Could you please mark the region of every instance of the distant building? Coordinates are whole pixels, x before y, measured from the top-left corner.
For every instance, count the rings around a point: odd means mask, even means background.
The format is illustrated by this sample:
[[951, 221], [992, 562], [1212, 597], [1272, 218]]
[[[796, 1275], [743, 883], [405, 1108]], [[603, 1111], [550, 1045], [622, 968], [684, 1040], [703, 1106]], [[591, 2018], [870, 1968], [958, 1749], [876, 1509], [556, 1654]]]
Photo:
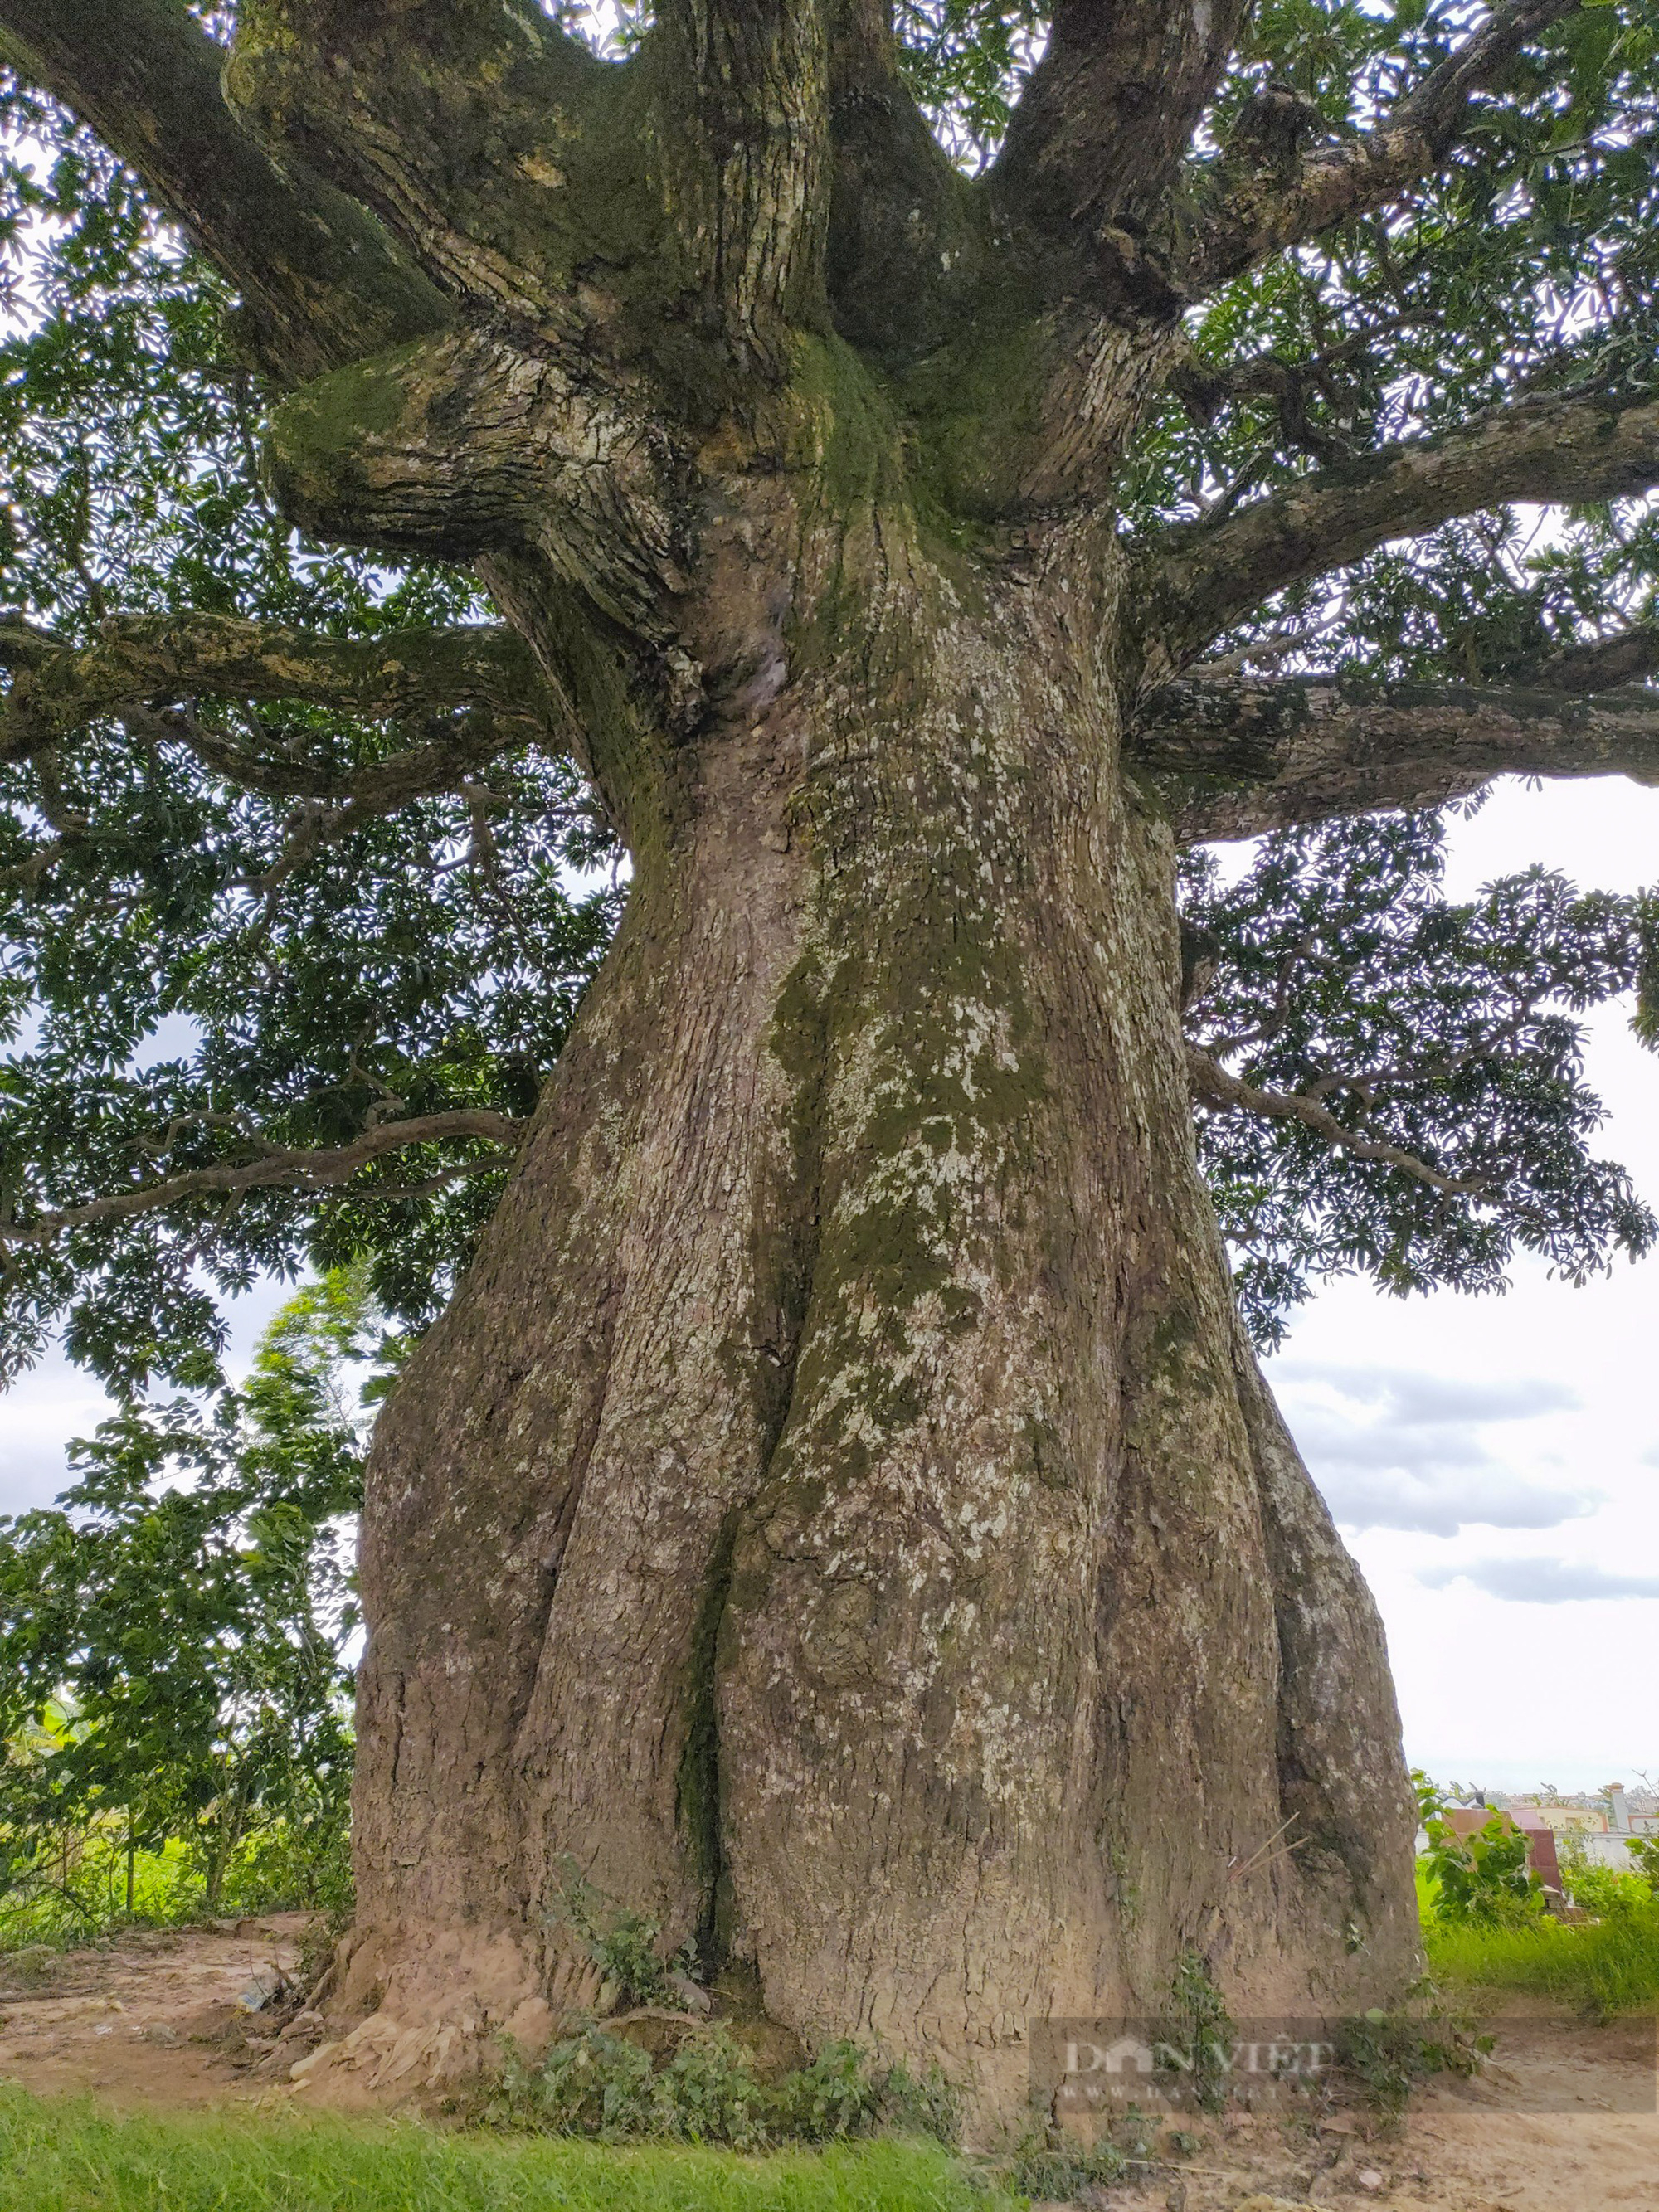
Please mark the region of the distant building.
[[1525, 1796], [1492, 1792], [1487, 1806], [1461, 1808], [1449, 1816], [1460, 1832], [1469, 1832], [1493, 1811], [1501, 1811], [1528, 1834], [1529, 1862], [1549, 1887], [1560, 1887], [1559, 1852], [1564, 1844], [1589, 1863], [1623, 1872], [1633, 1869], [1628, 1844], [1632, 1838], [1659, 1835], [1659, 1799], [1647, 1792], [1627, 1792], [1623, 1784], [1614, 1782], [1595, 1795]]
[[1455, 1833], [1462, 1838], [1475, 1834], [1495, 1818], [1504, 1829], [1520, 1828], [1527, 1837], [1528, 1868], [1551, 1889], [1560, 1890], [1562, 1882], [1554, 1832], [1548, 1824], [1536, 1818], [1537, 1808], [1522, 1803], [1501, 1807], [1484, 1805], [1449, 1808], [1442, 1817]]

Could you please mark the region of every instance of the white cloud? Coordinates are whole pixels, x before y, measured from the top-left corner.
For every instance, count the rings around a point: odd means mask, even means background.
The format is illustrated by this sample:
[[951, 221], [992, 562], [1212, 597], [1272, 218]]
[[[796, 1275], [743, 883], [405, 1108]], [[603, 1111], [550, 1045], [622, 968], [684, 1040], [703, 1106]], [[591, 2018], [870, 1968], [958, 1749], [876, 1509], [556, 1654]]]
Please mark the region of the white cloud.
[[1335, 1517], [1352, 1531], [1383, 1528], [1448, 1537], [1471, 1525], [1535, 1529], [1552, 1528], [1595, 1511], [1600, 1500], [1583, 1490], [1524, 1480], [1491, 1451], [1480, 1432], [1489, 1425], [1519, 1422], [1574, 1409], [1577, 1394], [1560, 1383], [1539, 1376], [1448, 1376], [1425, 1370], [1288, 1360], [1278, 1368], [1291, 1429]]
[[1519, 1481], [1499, 1468], [1457, 1475], [1437, 1469], [1424, 1474], [1396, 1468], [1380, 1473], [1314, 1465], [1319, 1486], [1338, 1522], [1352, 1530], [1389, 1528], [1438, 1536], [1454, 1536], [1470, 1525], [1542, 1531], [1595, 1512], [1599, 1501], [1583, 1493]]
[[1380, 1407], [1389, 1418], [1413, 1425], [1432, 1422], [1496, 1422], [1532, 1418], [1540, 1413], [1572, 1409], [1581, 1402], [1577, 1392], [1557, 1382], [1534, 1376], [1478, 1379], [1395, 1368], [1330, 1365], [1303, 1361], [1285, 1361], [1277, 1371], [1290, 1379], [1321, 1384], [1352, 1401]]
[[1632, 1576], [1614, 1572], [1593, 1564], [1567, 1562], [1551, 1558], [1492, 1559], [1420, 1571], [1419, 1579], [1431, 1588], [1443, 1589], [1453, 1582], [1466, 1581], [1492, 1596], [1511, 1601], [1553, 1604], [1592, 1600], [1659, 1599], [1659, 1576]]
[[70, 1480], [65, 1449], [70, 1437], [90, 1434], [112, 1408], [93, 1379], [56, 1356], [16, 1380], [0, 1401], [0, 1514], [15, 1514], [52, 1503]]

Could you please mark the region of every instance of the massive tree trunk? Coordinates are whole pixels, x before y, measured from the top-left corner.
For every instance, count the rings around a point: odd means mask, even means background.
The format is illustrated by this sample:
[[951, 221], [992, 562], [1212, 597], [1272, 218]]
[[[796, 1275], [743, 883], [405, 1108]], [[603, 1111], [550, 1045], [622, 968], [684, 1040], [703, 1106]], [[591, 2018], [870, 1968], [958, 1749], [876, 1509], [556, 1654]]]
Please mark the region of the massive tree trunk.
[[1414, 1960], [1407, 1792], [1376, 1615], [1281, 1426], [1234, 1316], [1224, 1256], [1198, 1171], [1181, 1035], [1170, 830], [1122, 773], [1112, 665], [1123, 563], [1094, 530], [1049, 532], [1040, 556], [968, 560], [875, 494], [825, 508], [827, 419], [811, 460], [721, 481], [683, 625], [710, 686], [698, 730], [614, 793], [638, 867], [624, 930], [588, 1000], [483, 1251], [380, 1423], [365, 1510], [357, 1942], [345, 1995], [381, 2006], [349, 2054], [420, 2079], [468, 2019], [532, 2030], [595, 1993], [562, 1908], [574, 1875], [696, 1945], [712, 1977], [735, 1969], [803, 2045], [852, 2034], [957, 2074], [988, 2113], [1018, 2102], [1032, 2020], [1160, 2009], [1178, 1959], [1196, 1953], [1239, 2014], [1341, 2010], [1397, 1991]]

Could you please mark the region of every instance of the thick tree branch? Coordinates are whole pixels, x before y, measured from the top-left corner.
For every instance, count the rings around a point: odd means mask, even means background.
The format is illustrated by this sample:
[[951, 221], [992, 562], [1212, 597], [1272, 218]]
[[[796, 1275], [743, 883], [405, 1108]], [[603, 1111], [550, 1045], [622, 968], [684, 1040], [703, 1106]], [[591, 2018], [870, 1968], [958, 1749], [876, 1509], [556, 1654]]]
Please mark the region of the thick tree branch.
[[[614, 143], [635, 120], [615, 112], [616, 72], [534, 5], [500, 5], [500, 0], [404, 0], [371, 7], [357, 0], [263, 0], [240, 9], [222, 80], [228, 106], [260, 141], [302, 160], [368, 208], [447, 295], [536, 326], [543, 337], [582, 342], [590, 321], [574, 300], [575, 265], [617, 261], [613, 223], [632, 195]], [[583, 174], [597, 160], [606, 166], [603, 200]]]
[[830, 176], [828, 0], [660, 0], [647, 48], [660, 160], [681, 251], [701, 294], [703, 314], [719, 318], [732, 369], [771, 377], [782, 374], [787, 356], [786, 331], [822, 308]]
[[341, 362], [439, 326], [449, 314], [441, 297], [360, 205], [295, 163], [279, 168], [232, 116], [221, 91], [222, 52], [178, 0], [0, 0], [0, 59], [71, 109], [141, 177], [156, 200], [242, 294], [258, 333], [261, 359], [282, 381], [301, 382]]
[[368, 719], [417, 716], [468, 708], [488, 708], [501, 733], [497, 744], [547, 742], [561, 711], [526, 644], [501, 624], [400, 631], [367, 639], [340, 639], [228, 616], [189, 614], [108, 619], [88, 645], [63, 641], [16, 617], [0, 616], [0, 667], [12, 670], [15, 681], [0, 709], [0, 760], [31, 751], [97, 717], [134, 705], [163, 706], [204, 695], [260, 702], [296, 701]]
[[1456, 1176], [1436, 1169], [1415, 1155], [1382, 1140], [1366, 1138], [1350, 1129], [1317, 1100], [1305, 1096], [1261, 1090], [1237, 1079], [1197, 1046], [1188, 1046], [1188, 1061], [1194, 1102], [1216, 1111], [1243, 1112], [1267, 1118], [1294, 1121], [1354, 1158], [1386, 1164], [1435, 1189], [1450, 1195], [1480, 1195], [1490, 1188], [1482, 1178]]
[[1491, 408], [1456, 430], [1390, 445], [1354, 461], [1315, 473], [1227, 517], [1173, 527], [1149, 543], [1139, 561], [1138, 589], [1152, 617], [1146, 673], [1154, 684], [1178, 671], [1207, 641], [1280, 588], [1352, 562], [1388, 540], [1416, 536], [1456, 515], [1520, 499], [1541, 501], [1597, 499], [1641, 493], [1659, 481], [1659, 399], [1618, 390], [1580, 390]]
[[1000, 206], [1024, 212], [1045, 229], [1067, 229], [1083, 222], [1091, 231], [1146, 214], [1164, 193], [1223, 70], [1247, 9], [1244, 0], [1056, 0], [1046, 49], [1012, 118], [1006, 143], [989, 181]]
[[1435, 805], [1468, 795], [1498, 775], [1516, 773], [1561, 777], [1618, 775], [1659, 786], [1659, 690], [1632, 686], [1571, 700], [1557, 689], [1394, 686], [1377, 697], [1347, 697], [1334, 678], [1268, 680], [1239, 678], [1186, 680], [1169, 686], [1145, 703], [1125, 744], [1128, 763], [1160, 793], [1183, 843], [1241, 838], [1359, 811]]
[[905, 366], [932, 353], [956, 332], [993, 258], [972, 207], [975, 189], [938, 143], [899, 71], [887, 0], [831, 0], [830, 42], [831, 181], [825, 274], [836, 325], [851, 343], [889, 366]]
[[521, 1140], [526, 1123], [488, 1109], [463, 1109], [376, 1125], [340, 1147], [311, 1149], [272, 1148], [250, 1161], [198, 1168], [145, 1183], [26, 1222], [0, 1222], [0, 1245], [40, 1248], [50, 1244], [67, 1231], [124, 1220], [203, 1197], [234, 1197], [258, 1189], [289, 1189], [307, 1193], [337, 1187], [387, 1155], [420, 1145], [483, 1139], [499, 1148], [495, 1154], [449, 1164], [414, 1189], [395, 1189], [386, 1196], [410, 1197], [466, 1174], [507, 1164]]
[[1592, 692], [1636, 681], [1659, 672], [1659, 623], [1637, 624], [1614, 635], [1566, 647], [1547, 657], [1524, 674], [1528, 684], [1549, 690], [1573, 693]]
[[1284, 95], [1267, 94], [1212, 173], [1218, 200], [1182, 260], [1182, 289], [1196, 298], [1267, 255], [1393, 202], [1409, 185], [1437, 170], [1467, 128], [1475, 94], [1489, 85], [1528, 41], [1580, 5], [1580, 0], [1509, 0], [1495, 8], [1485, 24], [1435, 69], [1376, 128], [1339, 147], [1323, 147], [1304, 157], [1296, 149], [1297, 126], [1306, 119]]
[[679, 500], [659, 423], [635, 391], [615, 391], [578, 362], [568, 365], [544, 346], [489, 331], [452, 331], [355, 363], [290, 398], [272, 416], [266, 447], [267, 471], [283, 513], [319, 538], [390, 552], [458, 560], [532, 548], [545, 556], [558, 577], [635, 635], [664, 638], [663, 599], [678, 586]]

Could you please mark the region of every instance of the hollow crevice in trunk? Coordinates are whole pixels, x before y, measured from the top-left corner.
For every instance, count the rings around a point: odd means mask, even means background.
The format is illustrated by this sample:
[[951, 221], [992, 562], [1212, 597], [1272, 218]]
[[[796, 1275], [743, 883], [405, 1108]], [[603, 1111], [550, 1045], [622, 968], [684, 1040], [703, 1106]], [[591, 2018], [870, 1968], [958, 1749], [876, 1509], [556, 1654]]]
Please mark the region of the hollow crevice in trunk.
[[699, 1902], [693, 1936], [702, 1978], [711, 1982], [726, 1965], [732, 1905], [725, 1875], [720, 1792], [721, 1786], [717, 1650], [730, 1590], [738, 1516], [735, 1509], [726, 1516], [714, 1547], [695, 1626], [684, 1746], [677, 1777], [675, 1814]]

